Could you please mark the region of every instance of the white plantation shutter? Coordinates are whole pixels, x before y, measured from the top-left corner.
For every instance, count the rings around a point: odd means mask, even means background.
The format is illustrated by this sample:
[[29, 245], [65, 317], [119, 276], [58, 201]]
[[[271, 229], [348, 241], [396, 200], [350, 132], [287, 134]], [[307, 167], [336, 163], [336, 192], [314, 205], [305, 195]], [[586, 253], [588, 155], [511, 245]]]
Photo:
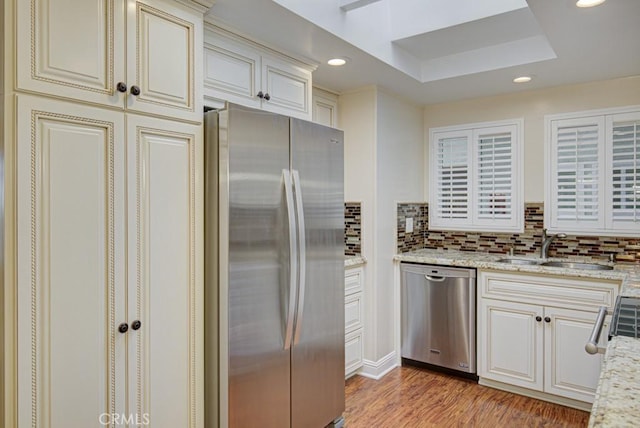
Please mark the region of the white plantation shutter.
[[469, 125], [465, 126], [434, 129], [430, 130], [430, 228], [436, 230], [516, 231], [522, 231], [524, 216], [521, 194], [522, 172], [519, 144], [521, 139], [519, 131], [522, 127], [522, 119], [506, 122]]
[[640, 115], [639, 106], [632, 107], [574, 113], [547, 117], [548, 133], [548, 163], [549, 179], [545, 203], [551, 209], [545, 209], [545, 225], [553, 232], [565, 232], [587, 235], [640, 236]]
[[476, 209], [475, 213], [478, 223], [489, 223], [503, 222], [509, 224], [514, 218], [514, 195], [517, 182], [514, 172], [514, 157], [515, 148], [513, 143], [516, 135], [515, 126], [483, 129], [475, 132], [474, 137], [477, 152], [476, 197]]
[[447, 220], [459, 223], [469, 218], [469, 184], [470, 132], [461, 133], [444, 133], [437, 135], [435, 152], [437, 176], [436, 180], [437, 184], [435, 210], [439, 219]]
[[600, 166], [601, 152], [600, 148], [602, 139], [603, 127], [602, 121], [596, 118], [585, 121], [559, 121], [554, 128], [555, 146], [553, 151], [556, 162], [556, 168], [553, 174], [556, 182], [556, 216], [558, 223], [571, 222], [577, 224], [584, 222], [600, 225], [604, 217], [600, 205], [603, 188], [601, 181], [604, 176]]
[[611, 213], [610, 217], [611, 225], [614, 229], [625, 229], [640, 230], [640, 113], [635, 114], [624, 114], [607, 117], [607, 133], [609, 146], [610, 169]]

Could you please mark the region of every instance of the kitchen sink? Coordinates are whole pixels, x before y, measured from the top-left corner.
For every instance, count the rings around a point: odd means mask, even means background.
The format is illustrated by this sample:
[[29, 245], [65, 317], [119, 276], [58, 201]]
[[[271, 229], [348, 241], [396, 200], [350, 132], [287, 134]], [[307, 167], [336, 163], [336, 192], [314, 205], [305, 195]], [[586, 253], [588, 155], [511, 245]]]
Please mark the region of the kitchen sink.
[[550, 267], [574, 269], [599, 270], [612, 270], [613, 266], [594, 263], [586, 263], [567, 261], [550, 261], [544, 262], [540, 260], [511, 258], [503, 258], [496, 261], [502, 263], [516, 265], [537, 265], [546, 267]]
[[503, 259], [496, 260], [501, 263], [504, 263], [518, 265], [537, 265], [541, 262], [537, 260], [527, 259], [505, 258], [503, 258]]
[[570, 262], [558, 261], [550, 261], [539, 264], [542, 266], [549, 267], [553, 267], [575, 269], [598, 270], [612, 270], [613, 266], [591, 263]]

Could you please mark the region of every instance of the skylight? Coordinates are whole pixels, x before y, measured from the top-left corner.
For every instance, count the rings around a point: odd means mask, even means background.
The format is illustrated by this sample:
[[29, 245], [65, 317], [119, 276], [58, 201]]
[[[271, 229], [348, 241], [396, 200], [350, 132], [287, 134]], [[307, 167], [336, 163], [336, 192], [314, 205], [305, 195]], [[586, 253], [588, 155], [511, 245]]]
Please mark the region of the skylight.
[[525, 0], [328, 0], [320, 1], [272, 0], [277, 3], [419, 81], [427, 82], [556, 58], [555, 54]]

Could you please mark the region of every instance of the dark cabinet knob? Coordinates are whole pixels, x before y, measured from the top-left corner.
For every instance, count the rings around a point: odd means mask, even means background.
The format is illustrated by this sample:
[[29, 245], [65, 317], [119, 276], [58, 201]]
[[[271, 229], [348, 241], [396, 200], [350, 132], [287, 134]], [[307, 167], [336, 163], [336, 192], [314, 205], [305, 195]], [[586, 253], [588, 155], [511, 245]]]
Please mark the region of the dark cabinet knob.
[[126, 83], [122, 82], [118, 82], [116, 87], [118, 92], [124, 93], [127, 91], [127, 87]]
[[118, 327], [118, 331], [121, 333], [126, 333], [128, 331], [129, 327], [127, 323], [121, 323]]
[[140, 95], [141, 91], [139, 87], [135, 85], [133, 85], [130, 90], [131, 94], [135, 96], [136, 96]]
[[257, 93], [257, 97], [261, 99], [264, 98], [264, 95], [262, 91], [260, 91]]
[[264, 96], [264, 99], [268, 101], [269, 101], [271, 97], [270, 96], [267, 92]]
[[136, 320], [132, 322], [131, 327], [133, 330], [137, 330], [140, 329], [141, 325], [141, 321], [137, 320]]
[[536, 316], [536, 318], [535, 318], [537, 322], [541, 322], [542, 321], [542, 317], [540, 316]]
[[551, 318], [547, 316], [547, 317], [544, 318], [545, 322], [549, 323], [550, 321], [551, 323]]

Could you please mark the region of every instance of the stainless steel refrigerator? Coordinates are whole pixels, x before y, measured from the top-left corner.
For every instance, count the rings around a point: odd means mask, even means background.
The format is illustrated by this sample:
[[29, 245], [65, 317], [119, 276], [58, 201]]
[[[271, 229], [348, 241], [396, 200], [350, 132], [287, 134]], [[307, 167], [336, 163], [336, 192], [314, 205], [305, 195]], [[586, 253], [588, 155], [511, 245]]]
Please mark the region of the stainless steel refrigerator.
[[310, 122], [229, 104], [225, 109], [206, 113], [205, 242], [205, 418], [207, 427], [266, 427], [321, 428], [334, 423], [340, 425], [345, 406], [344, 385], [344, 247], [343, 132]]

